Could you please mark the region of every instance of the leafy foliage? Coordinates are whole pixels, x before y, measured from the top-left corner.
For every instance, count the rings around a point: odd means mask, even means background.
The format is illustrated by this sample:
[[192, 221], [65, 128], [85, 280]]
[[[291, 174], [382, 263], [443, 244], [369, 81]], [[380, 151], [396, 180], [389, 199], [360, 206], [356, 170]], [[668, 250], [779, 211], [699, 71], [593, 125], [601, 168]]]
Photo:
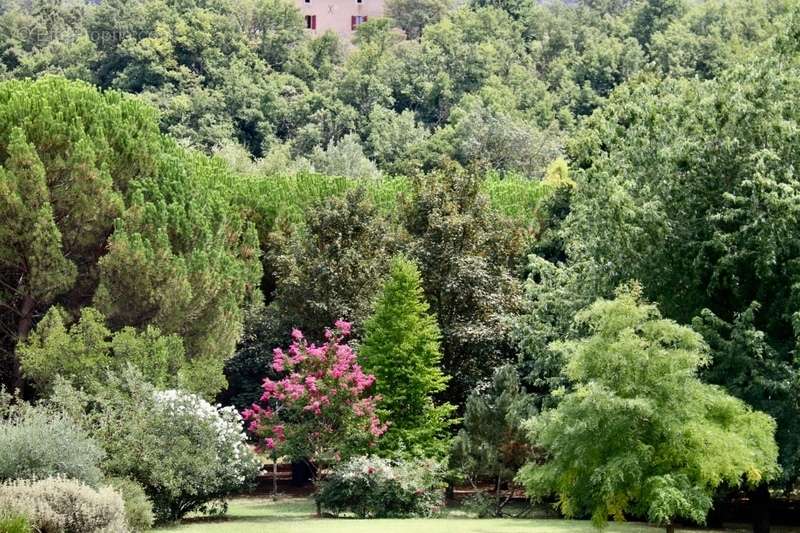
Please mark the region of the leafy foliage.
[[768, 415], [753, 410], [715, 386], [704, 384], [697, 377], [698, 368], [708, 363], [707, 348], [699, 334], [662, 317], [655, 306], [641, 301], [639, 288], [635, 285], [620, 289], [615, 300], [598, 300], [575, 318], [589, 329], [586, 338], [556, 344], [567, 360], [566, 373], [575, 389], [566, 392], [556, 408], [545, 411], [531, 422], [531, 439], [547, 453], [545, 463], [531, 462], [518, 475], [530, 494], [541, 497], [556, 493], [561, 511], [568, 516], [590, 514], [595, 525], [602, 525], [610, 517], [621, 520], [628, 511], [661, 525], [681, 519], [704, 523], [715, 489], [722, 485], [737, 486], [744, 480], [753, 485], [778, 475], [777, 448], [774, 439], [775, 423]]
[[501, 488], [512, 482], [518, 471], [533, 453], [523, 426], [524, 422], [535, 414], [532, 398], [521, 388], [516, 369], [511, 365], [505, 365], [496, 369], [489, 388], [472, 392], [467, 400], [462, 427], [454, 441], [450, 462], [458, 477], [469, 480], [473, 485], [485, 480], [493, 481], [495, 491], [494, 498], [490, 505], [492, 516], [501, 516], [503, 508], [511, 499], [512, 491], [508, 490], [506, 498], [501, 493]]
[[107, 481], [122, 497], [124, 503], [126, 522], [132, 531], [143, 531], [151, 529], [154, 520], [154, 516], [151, 502], [147, 496], [143, 487], [138, 483], [129, 479], [123, 478], [113, 478]]
[[11, 397], [1, 396], [0, 401], [0, 476], [0, 481], [20, 479], [43, 479], [51, 477], [60, 477], [78, 480], [97, 487], [103, 476], [99, 466], [104, 457], [104, 452], [92, 438], [78, 425], [61, 411], [44, 406], [33, 406], [20, 401], [10, 405]]
[[448, 440], [447, 429], [452, 423], [450, 417], [455, 407], [448, 403], [436, 405], [432, 397], [446, 389], [447, 378], [440, 369], [439, 330], [435, 318], [428, 313], [429, 307], [424, 298], [419, 271], [414, 263], [400, 257], [393, 261], [390, 273], [376, 302], [374, 312], [364, 326], [365, 333], [359, 348], [365, 371], [376, 377], [374, 392], [379, 395], [378, 412], [382, 419], [391, 421], [388, 429], [379, 442], [375, 453], [379, 455], [414, 457], [443, 457], [447, 452]]
[[230, 494], [243, 488], [254, 478], [260, 467], [260, 463], [245, 442], [241, 418], [236, 410], [212, 405], [196, 395], [176, 390], [158, 391], [131, 368], [118, 375], [109, 374], [105, 383], [88, 396], [63, 383], [56, 388], [53, 401], [64, 406], [80, 420], [107, 453], [102, 465], [106, 475], [134, 480], [142, 485], [152, 502], [156, 520], [160, 522], [177, 520], [191, 512], [212, 510], [211, 505], [221, 501]]
[[69, 326], [65, 325], [65, 312], [58, 307], [52, 307], [37, 325], [28, 338], [17, 347], [24, 375], [33, 382], [41, 393], [50, 392], [58, 376], [69, 379], [77, 386], [84, 386], [103, 378], [109, 370], [119, 371], [129, 365], [134, 366], [155, 385], [165, 386], [176, 380], [181, 364], [185, 362], [184, 350], [181, 338], [175, 335], [162, 336], [157, 327], [149, 326], [141, 333], [130, 327], [126, 327], [112, 334], [105, 324], [105, 317], [94, 308], [88, 307], [81, 309], [81, 320]]
[[321, 338], [325, 328], [339, 318], [346, 317], [359, 330], [369, 314], [372, 302], [389, 267], [396, 240], [395, 231], [386, 218], [368, 199], [363, 189], [356, 189], [342, 198], [332, 198], [327, 201], [310, 207], [305, 227], [289, 227], [286, 231], [273, 235], [273, 249], [267, 257], [275, 272], [276, 284], [274, 299], [268, 312], [274, 313], [284, 334], [294, 328], [300, 329], [313, 338]]
[[447, 173], [416, 181], [414, 198], [404, 206], [403, 223], [411, 239], [409, 254], [419, 266], [426, 298], [437, 318], [442, 335], [443, 371], [452, 377], [446, 397], [455, 404], [462, 404], [468, 393], [480, 380], [490, 376], [494, 367], [510, 360], [514, 354], [508, 317], [520, 307], [520, 284], [516, 276], [523, 250], [523, 235], [521, 229], [505, 217], [490, 208], [486, 197], [481, 193], [479, 179], [469, 174]]
[[193, 382], [212, 395], [225, 385], [221, 373], [222, 362], [232, 351], [241, 329], [241, 304], [252, 295], [260, 275], [256, 236], [232, 204], [227, 171], [221, 164], [182, 149], [158, 133], [155, 114], [148, 106], [114, 92], [102, 93], [82, 83], [72, 83], [53, 77], [36, 81], [6, 82], [0, 85], [0, 146], [4, 155], [0, 177], [0, 210], [5, 221], [0, 242], [0, 267], [2, 298], [3, 349], [8, 362], [5, 380], [20, 386], [15, 344], [28, 335], [37, 318], [55, 304], [76, 315], [81, 308], [92, 304], [107, 317], [111, 328], [157, 326], [165, 335], [176, 334], [183, 338]]
[[[713, 347], [713, 360], [703, 375], [777, 419], [782, 466], [788, 482], [797, 478], [796, 404], [791, 399], [799, 383], [794, 353], [797, 343], [797, 297], [798, 215], [800, 185], [795, 171], [798, 161], [793, 124], [798, 120], [796, 104], [798, 72], [796, 56], [775, 46], [756, 58], [748, 58], [711, 81], [678, 81], [646, 79], [618, 90], [604, 109], [587, 121], [569, 149], [579, 171], [575, 177], [578, 184], [566, 226], [566, 246], [573, 264], [594, 287], [590, 297], [607, 294], [615, 284], [631, 279], [641, 279], [649, 298], [658, 301], [666, 316], [685, 322], [694, 320]], [[787, 21], [781, 35], [792, 35], [791, 23]]]
[[33, 530], [25, 517], [12, 514], [11, 510], [4, 510], [0, 516], [0, 531], [7, 533], [33, 533]]
[[359, 456], [337, 465], [333, 471], [322, 483], [315, 497], [323, 510], [336, 516], [349, 511], [361, 518], [429, 517], [434, 515], [444, 506], [444, 485], [441, 480], [441, 467], [436, 463], [429, 460], [420, 460], [412, 462], [397, 461], [393, 462], [375, 457]]

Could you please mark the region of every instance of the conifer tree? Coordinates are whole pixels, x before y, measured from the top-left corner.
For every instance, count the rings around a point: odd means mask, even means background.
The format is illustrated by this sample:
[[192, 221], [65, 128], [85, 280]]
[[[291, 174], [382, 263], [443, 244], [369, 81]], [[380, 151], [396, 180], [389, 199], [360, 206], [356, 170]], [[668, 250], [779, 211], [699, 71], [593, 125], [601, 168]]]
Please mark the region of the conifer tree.
[[378, 454], [393, 456], [421, 456], [436, 457], [445, 455], [448, 446], [447, 429], [452, 422], [451, 415], [455, 407], [448, 403], [436, 405], [432, 397], [445, 389], [448, 379], [440, 368], [440, 333], [435, 317], [428, 312], [429, 306], [424, 297], [419, 270], [415, 264], [400, 256], [393, 261], [390, 274], [378, 298], [373, 315], [366, 322], [364, 340], [359, 349], [365, 371], [376, 376], [375, 392], [381, 397], [378, 404], [381, 419], [389, 422], [389, 429], [378, 444]]
[[166, 334], [181, 336], [187, 361], [181, 370], [194, 389], [211, 397], [226, 385], [221, 368], [241, 335], [244, 301], [259, 297], [256, 288], [261, 275], [257, 236], [234, 202], [235, 177], [220, 162], [184, 148], [159, 133], [156, 112], [143, 103], [113, 91], [101, 92], [87, 84], [56, 77], [0, 83], [0, 328], [0, 383], [16, 389], [23, 384], [18, 347], [55, 304], [74, 320], [89, 305], [102, 313], [111, 332], [130, 327], [142, 332], [151, 326]]
[[503, 516], [503, 509], [510, 501], [514, 493], [512, 481], [519, 470], [534, 452], [525, 431], [524, 422], [536, 414], [533, 397], [522, 388], [517, 370], [513, 365], [507, 364], [496, 369], [491, 381], [485, 389], [476, 389], [470, 395], [466, 404], [462, 428], [454, 440], [450, 461], [451, 466], [466, 480], [476, 487], [479, 481], [492, 481], [493, 491], [490, 504], [483, 511], [486, 515]]

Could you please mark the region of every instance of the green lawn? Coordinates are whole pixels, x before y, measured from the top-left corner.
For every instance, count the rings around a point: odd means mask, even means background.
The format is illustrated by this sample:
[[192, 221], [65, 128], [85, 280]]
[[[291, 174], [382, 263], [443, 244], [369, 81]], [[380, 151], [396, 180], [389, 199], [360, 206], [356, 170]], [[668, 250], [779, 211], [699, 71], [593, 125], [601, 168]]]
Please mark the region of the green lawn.
[[[475, 519], [457, 511], [449, 512], [446, 518], [432, 519], [392, 519], [370, 520], [318, 518], [314, 517], [314, 506], [312, 500], [300, 498], [279, 500], [276, 504], [265, 498], [241, 498], [232, 500], [227, 518], [214, 521], [196, 521], [155, 531], [174, 531], [182, 533], [349, 533], [371, 532], [390, 533], [591, 533], [596, 532], [589, 522], [581, 521], [550, 519]], [[603, 532], [610, 533], [654, 533], [664, 530], [637, 523], [612, 524]]]

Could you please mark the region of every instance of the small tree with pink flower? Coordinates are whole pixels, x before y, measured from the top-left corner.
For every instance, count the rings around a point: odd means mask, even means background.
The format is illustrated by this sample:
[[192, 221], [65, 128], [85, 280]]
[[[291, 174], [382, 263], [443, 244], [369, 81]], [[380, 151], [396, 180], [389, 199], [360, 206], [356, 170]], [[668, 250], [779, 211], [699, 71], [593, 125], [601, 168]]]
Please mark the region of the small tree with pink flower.
[[298, 329], [292, 331], [293, 341], [287, 351], [277, 348], [273, 351], [272, 369], [285, 375], [279, 382], [264, 378], [262, 398], [241, 414], [248, 423], [248, 429], [257, 441], [259, 449], [277, 457], [284, 456], [309, 462], [315, 475], [322, 468], [368, 450], [386, 430], [386, 425], [381, 423], [374, 410], [378, 398], [369, 394], [375, 376], [365, 374], [357, 361], [357, 355], [353, 349], [343, 342], [351, 328], [350, 323], [340, 320], [335, 323], [335, 328], [326, 330], [324, 343], [320, 345], [309, 343]]

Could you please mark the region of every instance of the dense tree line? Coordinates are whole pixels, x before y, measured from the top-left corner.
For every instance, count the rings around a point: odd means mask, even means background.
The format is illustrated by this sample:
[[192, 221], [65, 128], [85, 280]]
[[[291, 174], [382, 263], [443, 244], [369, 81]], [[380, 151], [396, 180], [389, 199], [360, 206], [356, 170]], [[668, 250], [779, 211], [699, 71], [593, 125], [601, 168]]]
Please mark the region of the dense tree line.
[[790, 1], [755, 2], [657, 0], [626, 2], [475, 2], [456, 8], [445, 0], [421, 2], [389, 1], [387, 9], [393, 20], [374, 20], [358, 29], [353, 50], [331, 33], [312, 38], [304, 33], [300, 12], [287, 0], [190, 0], [109, 0], [95, 4], [74, 0], [5, 0], [0, 8], [0, 73], [8, 79], [53, 73], [140, 95], [159, 109], [161, 128], [191, 146], [222, 150], [231, 157], [243, 151], [259, 158], [263, 168], [291, 172], [312, 167], [325, 174], [403, 174], [436, 168], [446, 161], [539, 177], [548, 163], [557, 156], [578, 121], [603, 103], [616, 86], [645, 72], [676, 78], [714, 78], [741, 53], [774, 33], [776, 19], [790, 7]]
[[[800, 345], [800, 183], [798, 179], [799, 9], [793, 1], [687, 1], [471, 2], [457, 7], [434, 0], [389, 0], [390, 16], [360, 25], [351, 46], [332, 35], [304, 35], [299, 12], [284, 0], [113, 0], [96, 5], [66, 0], [5, 1], [0, 8], [0, 208], [0, 340], [3, 382], [44, 397], [63, 379], [87, 387], [132, 365], [156, 387], [179, 387], [244, 408], [267, 398], [251, 419], [270, 423], [252, 432], [275, 443], [288, 428], [272, 405], [298, 388], [323, 396], [314, 381], [346, 358], [348, 374], [360, 379], [355, 399], [335, 375], [329, 390], [347, 393], [333, 411], [347, 423], [349, 400], [368, 404], [351, 437], [361, 443], [366, 425], [384, 457], [444, 456], [457, 429], [451, 461], [463, 479], [491, 478], [497, 486], [490, 514], [502, 514], [501, 485], [521, 481], [533, 497], [559, 496], [563, 513], [604, 520], [632, 513], [671, 527], [676, 518], [702, 522], [717, 491], [746, 483], [745, 490], [794, 489], [800, 472], [798, 349]], [[307, 413], [325, 407], [309, 401], [286, 410], [310, 427], [319, 422]], [[332, 435], [316, 453], [331, 461], [340, 435]], [[289, 346], [302, 355], [295, 361], [272, 349]], [[290, 438], [314, 448], [302, 430]]]

